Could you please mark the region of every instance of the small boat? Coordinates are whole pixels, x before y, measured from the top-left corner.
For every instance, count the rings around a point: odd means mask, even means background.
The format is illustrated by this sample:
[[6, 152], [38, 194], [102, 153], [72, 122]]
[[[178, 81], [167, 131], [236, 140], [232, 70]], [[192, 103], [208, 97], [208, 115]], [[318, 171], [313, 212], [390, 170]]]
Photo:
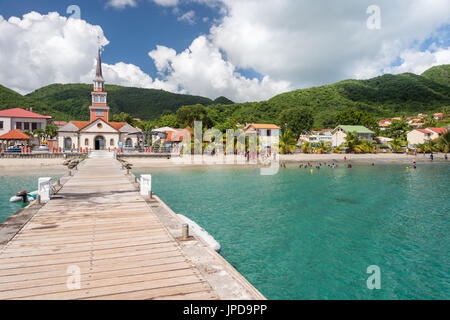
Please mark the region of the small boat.
[[183, 215], [179, 214], [178, 215], [184, 223], [188, 224], [190, 228], [194, 231], [196, 235], [202, 239], [206, 244], [218, 253], [220, 253], [221, 247], [220, 243], [213, 238], [206, 230], [202, 228], [196, 223]]
[[12, 196], [10, 199], [10, 202], [20, 202], [18, 201], [26, 202], [30, 202], [35, 200], [38, 194], [38, 190], [28, 193], [24, 190], [23, 190], [16, 193], [16, 196]]

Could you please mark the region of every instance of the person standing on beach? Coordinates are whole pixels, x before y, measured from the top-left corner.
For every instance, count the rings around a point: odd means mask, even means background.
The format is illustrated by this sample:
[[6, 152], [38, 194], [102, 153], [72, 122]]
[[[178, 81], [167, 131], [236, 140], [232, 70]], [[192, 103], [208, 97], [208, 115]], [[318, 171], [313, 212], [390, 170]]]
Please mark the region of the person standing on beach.
[[434, 156], [432, 152], [431, 151], [430, 158], [432, 162], [434, 160]]
[[447, 162], [448, 158], [447, 152], [444, 157], [444, 158]]

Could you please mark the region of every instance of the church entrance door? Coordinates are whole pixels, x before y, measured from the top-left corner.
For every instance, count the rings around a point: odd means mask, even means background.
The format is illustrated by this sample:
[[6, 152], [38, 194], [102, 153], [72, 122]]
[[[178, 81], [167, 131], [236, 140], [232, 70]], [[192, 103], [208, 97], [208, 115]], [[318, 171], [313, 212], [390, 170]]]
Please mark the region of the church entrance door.
[[95, 150], [104, 150], [105, 148], [105, 140], [103, 136], [98, 136], [96, 137], [95, 138]]

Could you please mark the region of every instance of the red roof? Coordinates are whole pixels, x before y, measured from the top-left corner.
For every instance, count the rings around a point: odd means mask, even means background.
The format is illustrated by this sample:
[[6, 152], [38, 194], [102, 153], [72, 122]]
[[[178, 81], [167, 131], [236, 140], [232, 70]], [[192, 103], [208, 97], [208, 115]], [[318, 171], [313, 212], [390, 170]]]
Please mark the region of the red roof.
[[72, 125], [73, 124], [81, 130], [82, 129], [89, 125], [91, 123], [88, 121], [71, 121]]
[[255, 129], [281, 129], [280, 127], [273, 124], [253, 124], [255, 123], [247, 125], [246, 129], [253, 127]]
[[46, 116], [35, 113], [24, 109], [18, 108], [14, 108], [12, 109], [1, 110], [0, 113], [0, 117], [6, 117], [27, 118], [33, 118], [45, 119], [49, 119], [53, 118], [50, 116]]
[[443, 128], [427, 128], [427, 129], [437, 133], [440, 134], [446, 133], [447, 131], [447, 129]]
[[416, 131], [418, 131], [422, 133], [430, 134], [430, 132], [426, 129], [416, 129]]
[[[92, 122], [86, 121], [71, 121], [72, 125], [73, 124], [81, 130], [83, 129], [92, 123]], [[118, 130], [128, 123], [124, 122], [108, 122], [108, 124], [117, 130]], [[96, 121], [97, 119], [93, 121]]]
[[14, 129], [5, 134], [1, 136], [0, 135], [0, 140], [29, 140], [32, 138], [21, 131], [17, 129]]
[[109, 126], [110, 125], [117, 130], [118, 130], [123, 127], [123, 126], [127, 124], [126, 122], [108, 122]]

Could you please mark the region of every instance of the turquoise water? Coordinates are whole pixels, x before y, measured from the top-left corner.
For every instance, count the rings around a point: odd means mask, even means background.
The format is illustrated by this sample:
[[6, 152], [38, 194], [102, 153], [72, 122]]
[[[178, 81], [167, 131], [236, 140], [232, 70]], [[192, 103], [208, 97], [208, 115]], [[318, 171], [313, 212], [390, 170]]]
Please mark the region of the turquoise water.
[[[449, 252], [450, 210], [449, 200], [450, 176], [450, 164], [430, 165], [420, 165], [418, 169], [408, 171], [402, 165], [357, 166], [352, 169], [340, 168], [336, 169], [324, 168], [312, 174], [308, 170], [295, 168], [284, 169], [276, 176], [260, 176], [259, 170], [238, 168], [216, 169], [176, 169], [153, 171], [153, 190], [176, 212], [188, 216], [208, 230], [222, 245], [222, 255], [258, 289], [270, 299], [450, 299]], [[381, 290], [369, 290], [366, 285], [367, 269], [372, 264], [381, 268]]]
[[44, 173], [39, 173], [39, 175], [23, 176], [0, 176], [0, 224], [4, 221], [10, 216], [19, 210], [27, 205], [28, 203], [24, 204], [21, 202], [8, 202], [11, 196], [15, 195], [17, 191], [24, 190], [30, 192], [34, 191], [38, 189], [38, 181], [39, 177], [51, 177], [55, 180], [62, 176], [60, 175], [48, 175]]

